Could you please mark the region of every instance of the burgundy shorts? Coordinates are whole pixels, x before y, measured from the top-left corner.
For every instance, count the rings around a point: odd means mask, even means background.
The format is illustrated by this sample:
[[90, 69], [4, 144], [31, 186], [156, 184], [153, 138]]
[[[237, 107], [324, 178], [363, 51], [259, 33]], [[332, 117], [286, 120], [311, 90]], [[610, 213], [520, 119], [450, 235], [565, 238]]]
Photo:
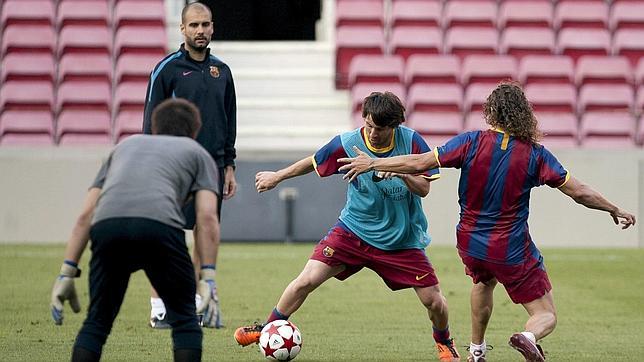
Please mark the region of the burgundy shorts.
[[465, 253], [459, 251], [460, 256], [465, 266], [465, 271], [472, 279], [474, 283], [485, 282], [495, 278], [504, 286], [508, 294], [514, 303], [519, 304], [528, 303], [540, 298], [552, 289], [545, 267], [541, 259], [528, 258], [525, 263], [516, 265], [506, 265], [493, 263], [466, 255]]
[[334, 277], [340, 280], [344, 280], [366, 267], [376, 272], [391, 290], [398, 290], [413, 287], [430, 287], [439, 283], [432, 266], [423, 249], [408, 249], [389, 251], [378, 249], [364, 242], [352, 232], [336, 224], [329, 232], [315, 247], [310, 259], [320, 261], [330, 266], [346, 266], [345, 270]]

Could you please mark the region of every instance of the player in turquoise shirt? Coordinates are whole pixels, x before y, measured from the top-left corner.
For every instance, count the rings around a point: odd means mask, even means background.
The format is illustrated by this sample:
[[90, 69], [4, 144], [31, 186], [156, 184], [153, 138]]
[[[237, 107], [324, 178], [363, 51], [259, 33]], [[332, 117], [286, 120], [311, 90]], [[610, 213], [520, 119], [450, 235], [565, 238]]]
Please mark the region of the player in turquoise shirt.
[[[425, 250], [431, 239], [426, 232], [428, 224], [422, 209], [421, 198], [428, 194], [431, 181], [440, 177], [438, 170], [434, 169], [418, 175], [410, 175], [371, 173], [361, 175], [348, 186], [346, 203], [337, 222], [317, 245], [300, 275], [288, 285], [265, 323], [287, 319], [301, 306], [309, 294], [331, 277], [344, 280], [365, 267], [374, 270], [392, 291], [413, 287], [420, 300], [427, 309], [433, 328], [433, 335], [441, 361], [460, 361], [459, 355], [449, 334], [447, 302], [439, 287], [439, 283]], [[404, 107], [398, 97], [389, 92], [374, 92], [364, 100], [362, 114], [365, 126], [337, 136], [315, 154], [276, 172], [263, 171], [256, 174], [256, 187], [259, 193], [275, 188], [281, 181], [316, 171], [321, 178], [340, 173], [337, 158], [357, 156], [354, 146], [375, 157], [387, 157], [428, 152], [430, 148], [418, 133], [411, 129], [400, 125], [405, 120]], [[244, 346], [258, 342], [262, 325], [239, 327], [234, 334], [237, 342]]]

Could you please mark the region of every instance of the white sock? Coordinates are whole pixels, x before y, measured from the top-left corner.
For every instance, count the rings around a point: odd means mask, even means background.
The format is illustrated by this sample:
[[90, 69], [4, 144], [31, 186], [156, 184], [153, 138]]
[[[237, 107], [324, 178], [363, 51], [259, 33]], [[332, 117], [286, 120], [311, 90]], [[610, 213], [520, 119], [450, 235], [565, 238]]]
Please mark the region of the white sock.
[[482, 353], [480, 356], [475, 356], [478, 357], [485, 356], [486, 348], [487, 350], [486, 342], [484, 341], [483, 340], [482, 344], [478, 345], [471, 342], [470, 344], [469, 351], [470, 353], [474, 355], [473, 352], [478, 350], [483, 352]]
[[520, 333], [522, 334], [527, 338], [534, 344], [536, 345], [536, 339], [535, 335], [531, 332], [530, 332], [525, 331]]
[[199, 294], [195, 294], [195, 303], [196, 307], [199, 307], [200, 304], [202, 299], [200, 295]]
[[[165, 317], [166, 311], [165, 305], [164, 304], [161, 298], [156, 298], [152, 297], [150, 298], [151, 312], [151, 317], [157, 316], [161, 316]], [[164, 318], [159, 318], [162, 319]]]

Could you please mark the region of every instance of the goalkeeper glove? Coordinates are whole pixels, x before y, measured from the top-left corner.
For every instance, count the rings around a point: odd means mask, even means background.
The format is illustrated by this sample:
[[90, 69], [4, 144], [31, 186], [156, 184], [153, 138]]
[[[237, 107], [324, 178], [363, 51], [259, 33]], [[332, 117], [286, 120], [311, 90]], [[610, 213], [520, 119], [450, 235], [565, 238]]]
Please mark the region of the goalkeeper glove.
[[223, 327], [221, 320], [221, 315], [216, 284], [214, 279], [215, 273], [215, 268], [207, 267], [200, 270], [200, 279], [197, 292], [200, 297], [200, 302], [197, 306], [197, 313], [200, 317], [200, 322], [203, 327], [212, 328], [219, 328]]
[[51, 311], [52, 317], [56, 325], [61, 325], [63, 321], [63, 311], [64, 303], [67, 299], [72, 309], [77, 314], [80, 310], [80, 303], [76, 292], [73, 278], [80, 277], [81, 271], [76, 264], [70, 261], [65, 261], [61, 267], [60, 273], [54, 284], [51, 295]]

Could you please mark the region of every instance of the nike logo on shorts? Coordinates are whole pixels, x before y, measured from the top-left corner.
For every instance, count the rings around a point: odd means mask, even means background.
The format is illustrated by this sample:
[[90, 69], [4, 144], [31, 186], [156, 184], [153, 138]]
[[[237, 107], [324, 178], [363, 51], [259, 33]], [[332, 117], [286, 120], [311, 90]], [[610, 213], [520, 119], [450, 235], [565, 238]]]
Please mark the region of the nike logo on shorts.
[[416, 278], [416, 280], [419, 281], [423, 279], [424, 278], [430, 274], [428, 273], [425, 274], [420, 276], [417, 275]]

